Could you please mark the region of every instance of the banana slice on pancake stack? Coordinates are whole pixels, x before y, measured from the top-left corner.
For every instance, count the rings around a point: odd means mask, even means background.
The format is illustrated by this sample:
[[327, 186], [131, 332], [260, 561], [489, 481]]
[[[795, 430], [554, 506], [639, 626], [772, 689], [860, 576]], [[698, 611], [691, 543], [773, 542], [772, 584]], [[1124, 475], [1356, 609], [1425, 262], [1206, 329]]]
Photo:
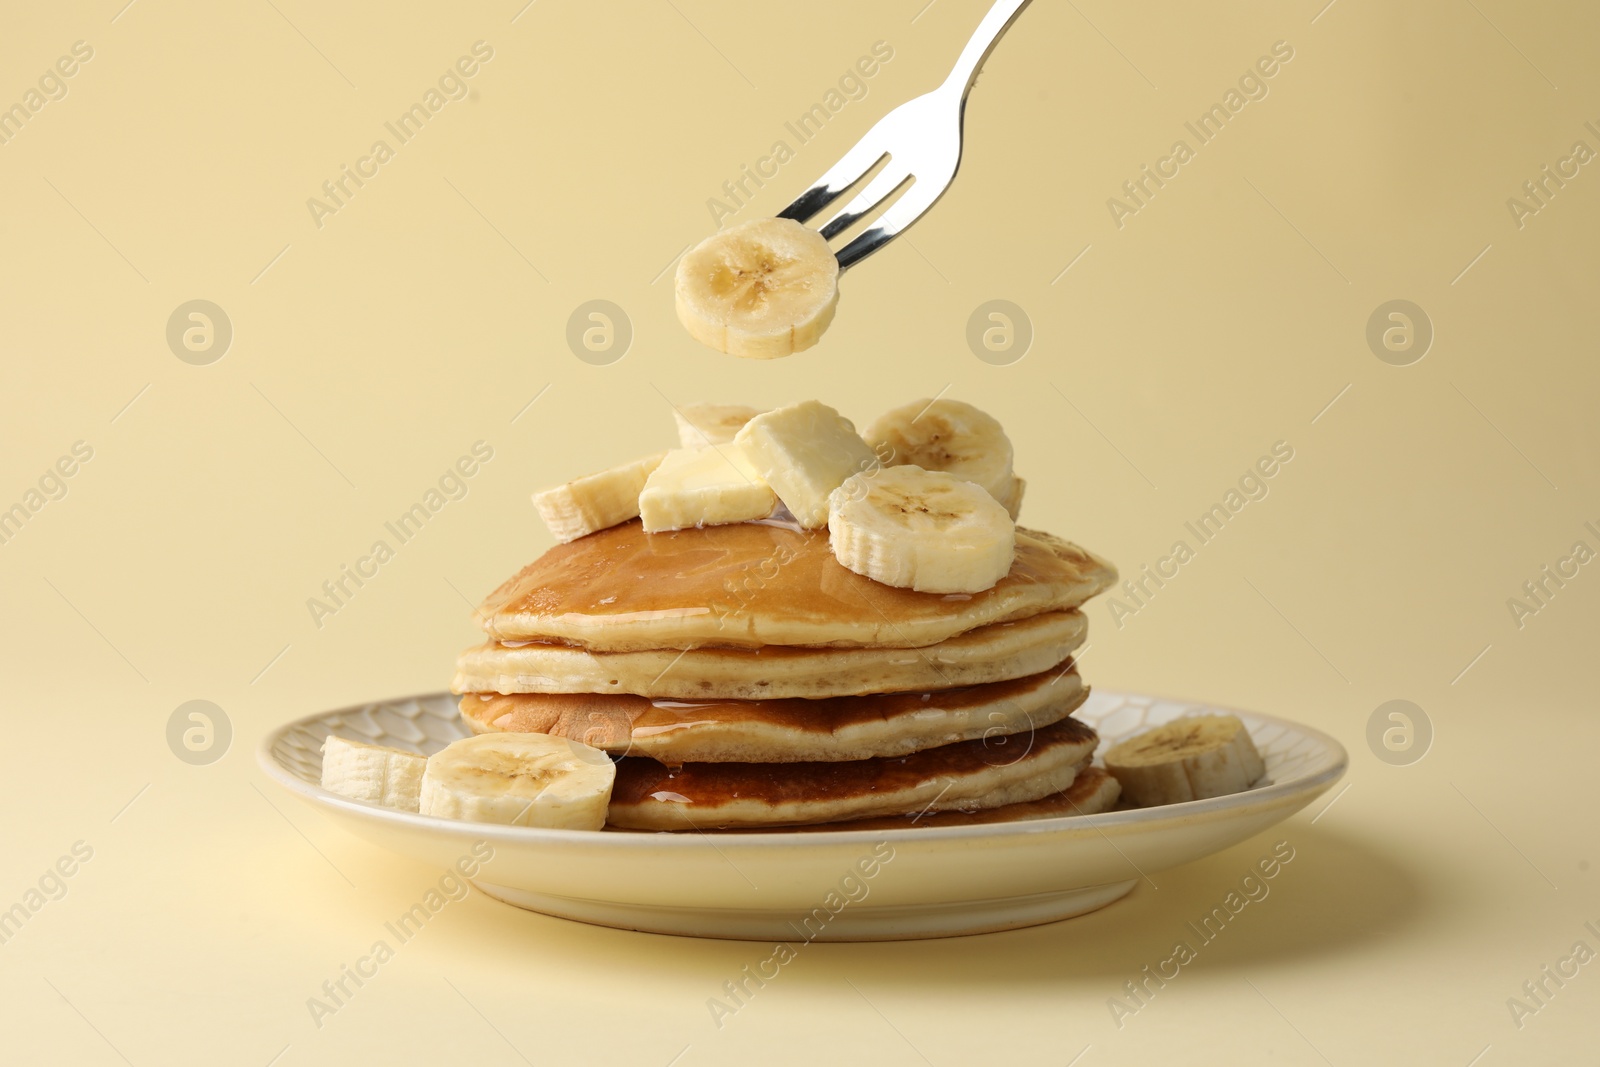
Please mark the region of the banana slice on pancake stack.
[[420, 812], [424, 814], [468, 821], [559, 828], [598, 830], [604, 826], [615, 778], [615, 765], [604, 753], [574, 740], [533, 733], [503, 733], [472, 736], [456, 741], [428, 759], [420, 785]]
[[[1120, 780], [1090, 764], [1099, 738], [1072, 714], [1089, 694], [1072, 657], [1086, 638], [1083, 604], [1117, 579], [1112, 565], [1066, 540], [1014, 524], [1023, 497], [1010, 440], [996, 419], [968, 403], [942, 398], [903, 404], [859, 428], [837, 410], [814, 399], [770, 409], [698, 402], [675, 408], [679, 447], [573, 480], [534, 497], [558, 544], [489, 594], [475, 613], [489, 640], [460, 654], [454, 686], [471, 736], [428, 760], [416, 802], [421, 813], [505, 822], [643, 830], [751, 829], [900, 822], [1042, 818], [1104, 810], [1117, 801]], [[719, 247], [694, 250], [679, 271], [679, 312], [722, 345], [760, 355], [807, 343], [833, 313], [833, 277], [802, 301], [775, 281], [815, 266], [806, 234], [752, 226], [727, 231]], [[565, 747], [571, 743], [616, 766], [614, 782]]]
[[899, 466], [850, 477], [830, 495], [828, 523], [835, 558], [847, 568], [884, 584], [932, 593], [967, 593], [990, 588], [1009, 572], [1015, 556], [1015, 528], [1004, 508], [980, 486], [951, 474], [910, 466]]
[[1005, 508], [1014, 521], [1019, 513], [1024, 484], [1012, 469], [1013, 455], [1012, 444], [998, 421], [973, 405], [950, 399], [918, 400], [885, 413], [865, 428], [864, 437], [880, 456], [892, 457], [893, 462], [947, 473], [980, 486]]
[[421, 755], [403, 750], [330, 735], [324, 740], [321, 783], [328, 790], [353, 799], [408, 811], [418, 811], [422, 776], [427, 760]]

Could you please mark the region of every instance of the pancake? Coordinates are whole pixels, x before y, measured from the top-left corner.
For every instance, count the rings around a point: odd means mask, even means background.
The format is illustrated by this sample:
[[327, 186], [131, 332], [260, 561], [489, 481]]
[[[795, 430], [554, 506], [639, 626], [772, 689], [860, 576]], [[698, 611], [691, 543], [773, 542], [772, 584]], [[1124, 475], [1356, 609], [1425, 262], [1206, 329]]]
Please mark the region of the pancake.
[[1080, 768], [1072, 783], [1065, 789], [1044, 798], [974, 811], [952, 810], [795, 827], [803, 831], [866, 830], [871, 831], [998, 823], [1101, 813], [1113, 809], [1120, 795], [1120, 786], [1116, 779], [1101, 767], [1091, 765]]
[[494, 591], [477, 610], [475, 619], [496, 640], [570, 643], [597, 652], [717, 647], [750, 648], [768, 645], [827, 647], [922, 647], [942, 642], [976, 627], [1077, 607], [1115, 582], [1115, 568], [1085, 550], [1046, 533], [1018, 528], [1016, 560], [1009, 574], [990, 590], [974, 594], [939, 595], [886, 586], [845, 569], [833, 557], [826, 531], [805, 531], [776, 522], [738, 523], [647, 535], [635, 520], [553, 548]]
[[600, 653], [565, 645], [538, 643], [516, 646], [489, 643], [464, 651], [458, 658], [453, 691], [503, 693], [623, 693], [678, 700], [820, 698], [974, 685], [1023, 677], [1049, 669], [1082, 644], [1087, 624], [1080, 612], [1069, 609], [979, 628], [929, 647], [833, 649], [770, 646], [754, 649], [703, 648], [683, 651], [659, 650]]
[[547, 734], [583, 742], [615, 756], [649, 756], [667, 764], [706, 762], [774, 763], [854, 760], [905, 755], [933, 747], [982, 737], [997, 738], [1049, 725], [1067, 716], [1087, 699], [1087, 691], [1070, 660], [1048, 671], [1021, 679], [953, 689], [808, 700], [720, 701], [665, 701], [624, 694], [466, 694], [459, 703], [462, 717], [474, 732], [522, 732]]
[[649, 758], [628, 757], [619, 761], [608, 816], [610, 825], [631, 829], [684, 830], [788, 826], [956, 809], [976, 810], [1041, 799], [1066, 789], [1097, 744], [1097, 734], [1084, 723], [1069, 717], [1025, 735], [1027, 747], [974, 739], [892, 759], [776, 764], [742, 763], [693, 763], [674, 769]]

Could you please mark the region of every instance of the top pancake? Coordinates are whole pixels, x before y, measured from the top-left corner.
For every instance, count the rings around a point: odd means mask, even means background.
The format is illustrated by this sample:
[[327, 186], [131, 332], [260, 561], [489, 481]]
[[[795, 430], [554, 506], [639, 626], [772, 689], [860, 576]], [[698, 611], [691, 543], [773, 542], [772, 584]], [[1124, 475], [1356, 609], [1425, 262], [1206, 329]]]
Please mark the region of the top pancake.
[[475, 612], [478, 623], [499, 642], [560, 641], [595, 651], [630, 651], [714, 646], [746, 648], [774, 645], [825, 647], [920, 647], [943, 641], [976, 627], [1078, 606], [1115, 582], [1113, 565], [1079, 547], [1047, 533], [1018, 528], [1016, 559], [1010, 572], [993, 588], [976, 594], [931, 594], [887, 586], [847, 570], [834, 559], [826, 531], [807, 531], [777, 523], [739, 523], [647, 535], [634, 520], [553, 548], [494, 591]]

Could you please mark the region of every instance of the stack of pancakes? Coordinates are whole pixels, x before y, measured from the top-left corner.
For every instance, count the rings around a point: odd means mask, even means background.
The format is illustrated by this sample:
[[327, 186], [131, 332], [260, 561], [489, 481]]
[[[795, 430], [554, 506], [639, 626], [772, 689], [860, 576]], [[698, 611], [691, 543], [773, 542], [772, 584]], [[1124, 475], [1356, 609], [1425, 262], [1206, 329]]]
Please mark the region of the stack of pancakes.
[[939, 595], [886, 586], [845, 569], [833, 558], [826, 530], [809, 531], [775, 520], [648, 534], [633, 520], [553, 548], [489, 595], [476, 614], [491, 640], [460, 654], [454, 687], [466, 722], [475, 732], [520, 731], [568, 737], [620, 757], [608, 823], [622, 829], [670, 830], [812, 826], [849, 820], [848, 827], [987, 821], [1105, 810], [1116, 798], [1116, 781], [1089, 764], [1098, 737], [1070, 715], [1088, 695], [1071, 656], [1087, 633], [1081, 604], [1116, 581], [1112, 565], [1051, 534], [1017, 528], [1015, 565], [996, 586], [976, 594]]

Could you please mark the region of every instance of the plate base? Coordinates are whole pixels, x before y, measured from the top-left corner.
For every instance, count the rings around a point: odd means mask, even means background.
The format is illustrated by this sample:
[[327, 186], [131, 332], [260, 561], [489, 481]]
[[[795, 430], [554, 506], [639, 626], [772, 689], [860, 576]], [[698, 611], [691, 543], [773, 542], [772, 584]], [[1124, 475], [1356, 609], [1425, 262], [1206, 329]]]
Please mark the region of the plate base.
[[820, 907], [810, 914], [752, 909], [703, 909], [608, 902], [547, 895], [479, 881], [472, 883], [487, 895], [517, 907], [572, 920], [626, 930], [674, 935], [771, 942], [851, 942], [925, 939], [985, 933], [1027, 927], [1069, 918], [1099, 909], [1125, 896], [1137, 882], [1139, 879], [1028, 896], [938, 904], [892, 906], [848, 905], [835, 914]]

